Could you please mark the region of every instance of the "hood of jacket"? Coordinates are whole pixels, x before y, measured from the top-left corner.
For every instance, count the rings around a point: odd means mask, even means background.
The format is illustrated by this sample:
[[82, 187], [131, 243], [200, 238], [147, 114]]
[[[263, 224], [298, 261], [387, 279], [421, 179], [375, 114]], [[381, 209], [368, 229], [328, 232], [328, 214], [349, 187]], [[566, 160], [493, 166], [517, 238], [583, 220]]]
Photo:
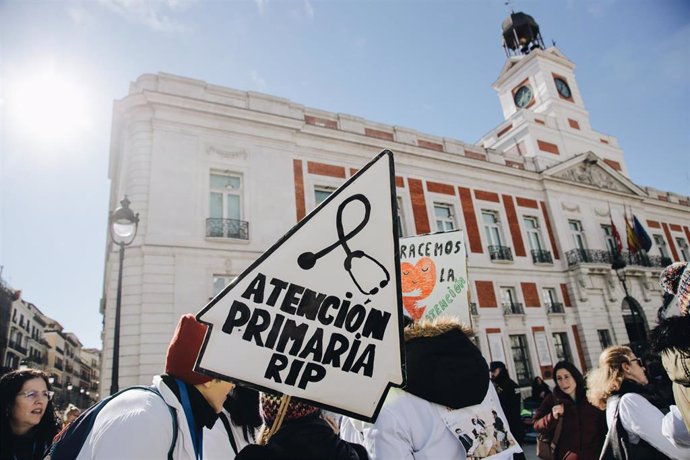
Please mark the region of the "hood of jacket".
[[480, 351], [471, 340], [472, 330], [455, 320], [443, 318], [432, 322], [425, 321], [408, 326], [404, 331], [406, 355], [407, 381], [405, 391], [428, 401], [457, 409], [481, 403], [487, 394], [489, 382], [489, 371], [487, 363]]

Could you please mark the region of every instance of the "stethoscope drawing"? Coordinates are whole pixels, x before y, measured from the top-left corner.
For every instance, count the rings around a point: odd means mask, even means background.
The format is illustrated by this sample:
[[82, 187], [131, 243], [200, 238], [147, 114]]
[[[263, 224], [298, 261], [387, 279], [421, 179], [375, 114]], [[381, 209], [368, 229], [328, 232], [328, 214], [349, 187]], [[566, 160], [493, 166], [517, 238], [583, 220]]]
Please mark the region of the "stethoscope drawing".
[[[368, 223], [371, 211], [371, 206], [369, 201], [363, 194], [355, 194], [345, 200], [339, 205], [336, 218], [336, 228], [338, 237], [337, 241], [316, 253], [310, 252], [305, 252], [300, 255], [297, 260], [298, 264], [302, 269], [307, 270], [313, 268], [317, 260], [331, 252], [331, 251], [340, 245], [346, 253], [346, 257], [344, 261], [344, 267], [361, 293], [365, 295], [373, 295], [377, 293], [380, 288], [384, 288], [390, 281], [390, 274], [382, 264], [372, 257], [361, 250], [352, 251], [347, 242], [362, 230], [363, 230]], [[379, 282], [378, 285], [367, 291], [362, 286], [355, 276], [352, 270], [352, 263], [354, 259], [367, 259], [373, 262], [381, 269], [384, 279]], [[365, 212], [362, 221], [353, 229], [349, 233], [345, 234], [343, 227], [342, 217], [345, 207], [354, 201], [358, 201], [363, 204]]]

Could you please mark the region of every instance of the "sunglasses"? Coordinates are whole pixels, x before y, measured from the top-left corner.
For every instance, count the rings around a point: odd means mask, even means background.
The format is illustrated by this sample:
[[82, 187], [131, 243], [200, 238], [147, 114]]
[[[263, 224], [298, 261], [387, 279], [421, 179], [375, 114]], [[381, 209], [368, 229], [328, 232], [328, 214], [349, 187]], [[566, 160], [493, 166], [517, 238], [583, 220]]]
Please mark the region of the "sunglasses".
[[635, 358], [630, 360], [631, 363], [636, 362], [641, 367], [645, 367], [641, 358]]
[[44, 398], [49, 400], [52, 400], [54, 393], [53, 391], [39, 391], [32, 390], [28, 391], [22, 392], [17, 393], [31, 401], [35, 401], [39, 398]]

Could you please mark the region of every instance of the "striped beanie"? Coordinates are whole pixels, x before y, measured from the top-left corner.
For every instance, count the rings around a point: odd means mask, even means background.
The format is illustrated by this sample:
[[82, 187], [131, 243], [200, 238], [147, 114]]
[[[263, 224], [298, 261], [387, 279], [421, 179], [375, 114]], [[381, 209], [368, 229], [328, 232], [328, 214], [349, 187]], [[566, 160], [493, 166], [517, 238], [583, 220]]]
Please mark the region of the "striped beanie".
[[682, 314], [687, 314], [690, 306], [690, 264], [687, 262], [676, 262], [664, 269], [661, 274], [660, 283], [663, 289], [670, 294], [675, 295], [676, 297]]
[[[261, 415], [265, 423], [268, 425], [272, 424], [276, 420], [282, 397], [262, 392], [260, 395], [260, 407]], [[297, 419], [302, 418], [315, 413], [320, 409], [316, 407], [292, 398], [291, 398], [285, 415], [283, 421], [284, 422]]]

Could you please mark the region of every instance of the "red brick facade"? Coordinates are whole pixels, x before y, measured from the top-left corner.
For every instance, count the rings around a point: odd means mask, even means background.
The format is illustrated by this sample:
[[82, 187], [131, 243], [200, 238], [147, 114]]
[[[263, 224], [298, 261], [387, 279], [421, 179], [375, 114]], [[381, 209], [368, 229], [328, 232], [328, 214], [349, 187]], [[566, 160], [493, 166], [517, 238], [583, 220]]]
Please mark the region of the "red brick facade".
[[414, 218], [415, 223], [415, 227], [417, 234], [424, 234], [430, 232], [430, 228], [423, 186], [421, 180], [408, 178], [408, 183]]
[[483, 253], [483, 249], [481, 244], [481, 240], [472, 197], [469, 188], [458, 187], [463, 215], [465, 221], [467, 236], [471, 252], [476, 253]]
[[502, 195], [504, 206], [512, 240], [516, 256], [521, 257], [525, 257], [526, 253], [521, 231], [520, 230], [520, 224], [517, 215], [513, 198], [509, 195]]
[[540, 297], [535, 283], [531, 283], [523, 282], [521, 286], [525, 303], [525, 307], [541, 307]]
[[479, 307], [486, 308], [497, 308], [497, 302], [495, 293], [493, 283], [492, 281], [475, 281], [476, 290], [477, 290], [478, 303]]

